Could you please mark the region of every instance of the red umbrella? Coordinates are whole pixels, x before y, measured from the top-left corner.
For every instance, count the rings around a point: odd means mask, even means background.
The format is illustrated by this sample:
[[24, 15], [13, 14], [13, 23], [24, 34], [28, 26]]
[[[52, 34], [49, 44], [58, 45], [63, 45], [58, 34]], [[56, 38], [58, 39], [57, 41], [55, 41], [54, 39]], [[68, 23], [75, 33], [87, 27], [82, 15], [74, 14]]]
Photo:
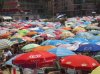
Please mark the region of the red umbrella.
[[37, 51], [33, 52], [25, 53], [18, 57], [13, 60], [13, 64], [19, 65], [25, 67], [34, 67], [32, 68], [36, 67], [35, 68], [39, 67], [48, 66], [53, 66], [53, 61], [57, 58], [56, 55], [48, 52], [42, 51]]
[[60, 60], [62, 62], [60, 62], [62, 67], [71, 68], [85, 70], [91, 70], [97, 67], [98, 65], [99, 67], [99, 63], [94, 59], [88, 56], [82, 55], [73, 55], [65, 57]]

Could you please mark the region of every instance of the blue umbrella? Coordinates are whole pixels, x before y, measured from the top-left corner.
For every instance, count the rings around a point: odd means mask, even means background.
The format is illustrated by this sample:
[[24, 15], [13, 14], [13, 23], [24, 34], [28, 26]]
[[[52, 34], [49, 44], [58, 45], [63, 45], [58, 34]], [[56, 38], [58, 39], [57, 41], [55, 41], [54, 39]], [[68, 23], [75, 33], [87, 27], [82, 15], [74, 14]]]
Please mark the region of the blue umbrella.
[[75, 55], [75, 53], [70, 50], [69, 50], [65, 48], [59, 48], [61, 47], [57, 48], [54, 48], [49, 50], [48, 52], [50, 52], [57, 55], [58, 57], [62, 57], [70, 55]]
[[41, 28], [36, 29], [38, 30], [34, 30], [37, 32], [43, 32], [45, 31]]
[[43, 44], [40, 45], [54, 45], [54, 46], [62, 44], [64, 44], [68, 43], [62, 40], [47, 40], [41, 43]]
[[81, 46], [75, 51], [82, 52], [93, 52], [100, 51], [100, 45], [94, 44], [86, 44]]
[[94, 36], [95, 41], [96, 40], [99, 40], [100, 42], [100, 36]]
[[95, 43], [100, 42], [99, 40], [89, 39], [91, 40], [88, 40], [90, 44], [97, 44]]
[[66, 41], [70, 43], [73, 43], [77, 41], [81, 43], [82, 43], [86, 42], [84, 43], [88, 42], [88, 40], [84, 38], [80, 38], [79, 37], [75, 38], [67, 38], [63, 40]]
[[75, 37], [88, 39], [91, 39], [95, 36], [93, 34], [86, 32], [81, 32], [83, 33], [78, 33]]

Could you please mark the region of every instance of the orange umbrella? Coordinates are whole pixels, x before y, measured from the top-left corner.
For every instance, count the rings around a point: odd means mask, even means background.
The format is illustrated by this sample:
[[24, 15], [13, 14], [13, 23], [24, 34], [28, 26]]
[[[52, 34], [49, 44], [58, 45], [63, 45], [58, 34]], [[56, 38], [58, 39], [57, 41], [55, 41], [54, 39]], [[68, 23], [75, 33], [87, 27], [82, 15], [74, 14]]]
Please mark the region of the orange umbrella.
[[32, 36], [38, 33], [34, 31], [30, 31], [32, 32], [28, 32], [27, 35], [28, 36]]
[[39, 46], [32, 49], [32, 51], [47, 51], [53, 48], [55, 48], [55, 46], [49, 45], [45, 46]]
[[8, 38], [11, 34], [10, 32], [7, 32], [5, 33], [1, 35], [0, 34], [0, 39]]
[[64, 27], [61, 29], [68, 30], [72, 30], [71, 27]]

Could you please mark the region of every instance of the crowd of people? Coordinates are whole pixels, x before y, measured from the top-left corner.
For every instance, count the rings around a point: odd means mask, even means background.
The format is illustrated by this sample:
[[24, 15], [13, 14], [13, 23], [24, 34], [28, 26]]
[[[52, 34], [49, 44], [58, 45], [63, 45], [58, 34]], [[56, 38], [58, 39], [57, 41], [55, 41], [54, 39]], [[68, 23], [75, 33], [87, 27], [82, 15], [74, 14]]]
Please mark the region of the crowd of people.
[[[9, 68], [10, 74], [11, 74], [11, 66], [8, 65], [4, 66], [3, 65], [4, 63], [14, 56], [18, 54], [25, 53], [25, 51], [21, 50], [22, 48], [23, 47], [28, 44], [33, 43], [41, 45], [48, 45], [44, 43], [42, 43], [48, 40], [63, 40], [67, 38], [74, 37], [78, 34], [84, 32], [90, 32], [90, 29], [94, 28], [95, 28], [95, 34], [99, 36], [100, 24], [100, 16], [96, 16], [95, 18], [91, 16], [83, 16], [85, 17], [80, 17], [66, 18], [66, 20], [62, 22], [62, 20], [61, 19], [57, 21], [49, 22], [44, 22], [49, 20], [45, 19], [47, 20], [42, 19], [38, 20], [31, 20], [23, 21], [21, 20], [17, 21], [15, 20], [11, 22], [2, 22], [6, 25], [1, 25], [0, 28], [0, 39], [6, 39], [10, 40], [14, 38], [21, 38], [23, 42], [17, 41], [19, 40], [12, 41], [13, 43], [14, 44], [7, 48], [4, 48], [1, 53], [1, 65], [2, 65], [1, 69]], [[69, 50], [74, 50], [76, 47], [77, 45], [77, 49], [82, 43], [81, 44], [76, 42], [75, 44], [75, 42], [72, 44], [67, 45], [67, 48], [71, 49]], [[62, 44], [60, 43], [61, 44], [57, 44], [54, 46], [58, 47]], [[49, 74], [54, 74], [51, 71]], [[62, 72], [62, 74], [64, 74], [66, 73], [63, 73], [63, 69]], [[58, 72], [56, 73], [55, 71], [55, 74], [56, 74], [58, 74]], [[21, 73], [22, 72], [21, 74], [23, 73], [20, 69]], [[70, 71], [69, 73], [71, 74]], [[89, 29], [87, 29], [88, 27]], [[25, 73], [27, 72], [23, 72]], [[84, 42], [83, 43], [84, 45]]]

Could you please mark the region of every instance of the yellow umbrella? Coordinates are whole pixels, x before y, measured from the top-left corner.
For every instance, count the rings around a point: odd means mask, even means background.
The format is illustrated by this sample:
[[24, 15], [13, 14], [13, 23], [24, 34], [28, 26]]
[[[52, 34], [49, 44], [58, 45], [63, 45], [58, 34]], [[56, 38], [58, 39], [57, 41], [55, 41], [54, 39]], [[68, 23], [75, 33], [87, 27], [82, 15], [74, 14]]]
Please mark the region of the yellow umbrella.
[[100, 74], [100, 66], [98, 66], [98, 67], [94, 69], [91, 73], [92, 74]]

